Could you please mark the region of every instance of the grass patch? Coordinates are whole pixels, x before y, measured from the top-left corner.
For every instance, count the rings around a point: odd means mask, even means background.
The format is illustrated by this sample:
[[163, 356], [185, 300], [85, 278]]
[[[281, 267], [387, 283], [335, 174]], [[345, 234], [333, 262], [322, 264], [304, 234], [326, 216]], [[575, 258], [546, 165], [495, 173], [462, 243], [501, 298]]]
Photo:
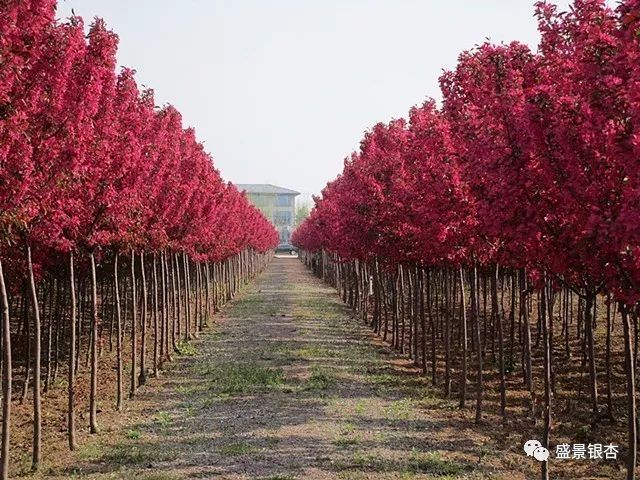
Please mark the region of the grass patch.
[[328, 349], [322, 346], [318, 345], [310, 344], [310, 345], [300, 348], [294, 351], [294, 353], [297, 357], [308, 360], [330, 357], [331, 353]]
[[445, 460], [436, 452], [423, 452], [413, 451], [408, 458], [395, 460], [381, 457], [375, 454], [356, 450], [348, 460], [335, 464], [334, 468], [342, 472], [338, 477], [343, 478], [358, 478], [349, 475], [365, 472], [393, 472], [400, 476], [393, 478], [412, 478], [416, 475], [427, 474], [429, 478], [452, 479], [471, 470], [471, 467], [449, 460]]
[[183, 340], [178, 343], [176, 347], [178, 355], [185, 356], [194, 356], [198, 354], [196, 347], [191, 343], [187, 341]]
[[254, 363], [227, 363], [214, 366], [209, 366], [207, 374], [209, 377], [209, 390], [219, 395], [242, 394], [266, 391], [281, 385], [284, 381], [284, 374], [281, 369], [267, 368]]
[[424, 473], [442, 477], [447, 476], [456, 476], [470, 469], [466, 466], [450, 460], [444, 460], [438, 452], [431, 452], [427, 453], [419, 452], [414, 452], [408, 460], [406, 470], [412, 473]]
[[162, 411], [164, 412], [160, 412], [156, 415], [155, 419], [159, 424], [161, 427], [166, 428], [171, 422], [171, 415], [167, 412]]
[[342, 434], [345, 435], [351, 433], [355, 431], [355, 425], [352, 423], [346, 423], [342, 428]]
[[275, 359], [278, 363], [278, 364], [287, 365], [299, 359], [298, 357], [292, 349], [291, 345], [287, 342], [278, 341], [273, 343], [269, 347], [260, 357], [267, 360]]
[[190, 396], [195, 394], [203, 389], [202, 385], [198, 384], [193, 384], [195, 385], [179, 385], [175, 387], [176, 394], [177, 393], [181, 395]]
[[127, 439], [132, 440], [137, 440], [141, 438], [141, 431], [137, 429], [131, 429], [127, 431], [125, 435]]
[[306, 390], [325, 390], [336, 384], [336, 378], [332, 373], [325, 369], [315, 366], [311, 367], [311, 374], [309, 378], [306, 382], [304, 388]]
[[130, 445], [121, 444], [112, 449], [100, 459], [104, 463], [123, 466], [127, 465], [156, 464], [160, 462], [167, 462], [176, 460], [179, 455], [177, 451], [172, 451], [165, 448], [160, 448], [156, 445]]
[[[141, 472], [114, 472], [102, 474], [98, 477], [102, 480], [179, 480], [183, 480], [185, 477], [174, 474], [165, 472], [151, 472], [147, 473]], [[86, 478], [84, 474], [78, 472], [70, 473], [69, 479], [76, 480]]]
[[388, 407], [385, 408], [385, 415], [387, 419], [394, 420], [406, 420], [410, 419], [412, 411], [412, 401], [409, 399], [403, 399], [391, 402]]
[[358, 445], [361, 441], [357, 438], [349, 437], [340, 437], [336, 439], [335, 439], [333, 443], [335, 446], [344, 448], [346, 447]]
[[178, 476], [174, 474], [169, 473], [157, 472], [152, 473], [141, 474], [137, 473], [126, 478], [133, 480], [137, 479], [138, 480], [181, 480], [183, 477]]
[[245, 442], [234, 442], [220, 447], [219, 450], [222, 455], [230, 456], [234, 456], [245, 455], [253, 452], [255, 449], [253, 446]]
[[360, 415], [364, 415], [366, 412], [366, 401], [364, 400], [360, 400], [358, 401], [357, 401], [354, 407], [355, 414]]
[[79, 446], [77, 455], [79, 459], [86, 460], [93, 460], [97, 459], [101, 456], [102, 452], [102, 448], [99, 444], [95, 443], [87, 443]]

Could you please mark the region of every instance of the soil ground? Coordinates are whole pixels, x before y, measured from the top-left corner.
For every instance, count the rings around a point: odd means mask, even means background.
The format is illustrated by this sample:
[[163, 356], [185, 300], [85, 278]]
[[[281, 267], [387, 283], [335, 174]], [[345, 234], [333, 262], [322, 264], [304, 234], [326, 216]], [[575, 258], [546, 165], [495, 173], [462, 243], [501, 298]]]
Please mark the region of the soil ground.
[[[522, 454], [523, 433], [499, 424], [475, 427], [471, 407], [461, 412], [456, 402], [443, 399], [406, 359], [385, 346], [345, 308], [335, 291], [310, 275], [296, 258], [276, 258], [259, 278], [223, 308], [214, 325], [159, 377], [145, 386], [123, 414], [105, 413], [102, 433], [92, 438], [83, 437], [81, 446], [73, 455], [65, 454], [53, 459], [41, 475], [47, 478], [166, 480], [198, 478], [286, 480], [301, 479], [521, 479], [537, 477], [538, 463]], [[579, 478], [568, 462], [559, 469], [552, 463], [553, 478]], [[622, 472], [611, 470], [598, 474], [599, 467], [591, 470], [591, 478], [618, 478]]]

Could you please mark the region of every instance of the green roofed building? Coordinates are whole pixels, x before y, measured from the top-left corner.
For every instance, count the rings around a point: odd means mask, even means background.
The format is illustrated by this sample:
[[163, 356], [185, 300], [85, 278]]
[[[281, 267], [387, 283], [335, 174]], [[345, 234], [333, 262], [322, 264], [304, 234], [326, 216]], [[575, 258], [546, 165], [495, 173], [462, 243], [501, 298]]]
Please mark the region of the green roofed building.
[[245, 192], [249, 201], [259, 209], [273, 224], [279, 232], [280, 240], [280, 244], [290, 244], [290, 238], [293, 228], [295, 220], [295, 199], [300, 193], [290, 189], [284, 188], [269, 184], [236, 184], [238, 189]]

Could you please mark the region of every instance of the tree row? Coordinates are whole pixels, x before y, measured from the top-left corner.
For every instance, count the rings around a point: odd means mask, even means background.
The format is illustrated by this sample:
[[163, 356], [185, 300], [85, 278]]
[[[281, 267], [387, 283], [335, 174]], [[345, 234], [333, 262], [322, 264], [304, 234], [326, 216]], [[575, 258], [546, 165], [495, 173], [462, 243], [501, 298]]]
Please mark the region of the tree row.
[[[80, 16], [57, 21], [55, 0], [9, 0], [0, 3], [0, 271], [3, 403], [0, 478], [9, 478], [11, 402], [31, 400], [33, 429], [32, 468], [37, 470], [42, 460], [43, 400], [61, 375], [66, 376], [68, 389], [67, 428], [70, 448], [75, 448], [76, 391], [80, 377], [88, 382], [89, 431], [98, 431], [101, 360], [106, 351], [114, 351], [103, 360], [116, 370], [114, 406], [122, 408], [125, 377], [123, 358], [129, 358], [130, 379], [129, 397], [180, 348], [180, 341], [196, 335], [220, 305], [264, 266], [269, 252], [277, 243], [277, 232], [261, 213], [231, 184], [224, 181], [192, 129], [183, 127], [180, 113], [172, 106], [157, 107], [152, 90], [138, 88], [131, 68], [116, 69], [117, 36], [98, 18], [86, 29]], [[11, 388], [15, 376], [19, 389]]]
[[[411, 109], [407, 118], [376, 125], [366, 133], [359, 150], [345, 160], [343, 172], [324, 189], [308, 219], [295, 231], [293, 242], [304, 250], [303, 259], [320, 275], [340, 289], [344, 299], [360, 312], [376, 331], [408, 354], [451, 396], [454, 388], [463, 407], [469, 392], [467, 380], [473, 367], [477, 422], [483, 419], [486, 381], [496, 379], [500, 416], [509, 416], [509, 388], [514, 389], [513, 404], [523, 386], [528, 393], [531, 416], [542, 416], [541, 442], [549, 449], [554, 435], [552, 411], [560, 412], [559, 401], [573, 402], [588, 399], [588, 422], [593, 428], [605, 420], [626, 417], [628, 445], [624, 450], [629, 478], [634, 478], [637, 441], [635, 395], [640, 289], [640, 66], [640, 2], [627, 0], [612, 10], [604, 0], [576, 0], [567, 13], [544, 1], [535, 5], [541, 41], [535, 52], [519, 42], [497, 45], [486, 43], [461, 54], [454, 69], [441, 75], [442, 104], [431, 100]], [[548, 462], [541, 462], [542, 479], [548, 479]], [[521, 371], [521, 386], [512, 380], [515, 369]], [[615, 408], [620, 397], [625, 402], [622, 412]]]

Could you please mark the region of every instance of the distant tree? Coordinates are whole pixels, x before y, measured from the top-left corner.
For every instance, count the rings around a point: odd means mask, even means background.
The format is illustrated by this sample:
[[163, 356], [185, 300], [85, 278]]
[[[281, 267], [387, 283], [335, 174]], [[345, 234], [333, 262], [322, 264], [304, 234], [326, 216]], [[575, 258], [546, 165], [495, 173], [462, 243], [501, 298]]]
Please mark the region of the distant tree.
[[298, 227], [310, 214], [310, 207], [308, 203], [304, 203], [297, 206], [296, 209], [295, 216], [294, 227]]

